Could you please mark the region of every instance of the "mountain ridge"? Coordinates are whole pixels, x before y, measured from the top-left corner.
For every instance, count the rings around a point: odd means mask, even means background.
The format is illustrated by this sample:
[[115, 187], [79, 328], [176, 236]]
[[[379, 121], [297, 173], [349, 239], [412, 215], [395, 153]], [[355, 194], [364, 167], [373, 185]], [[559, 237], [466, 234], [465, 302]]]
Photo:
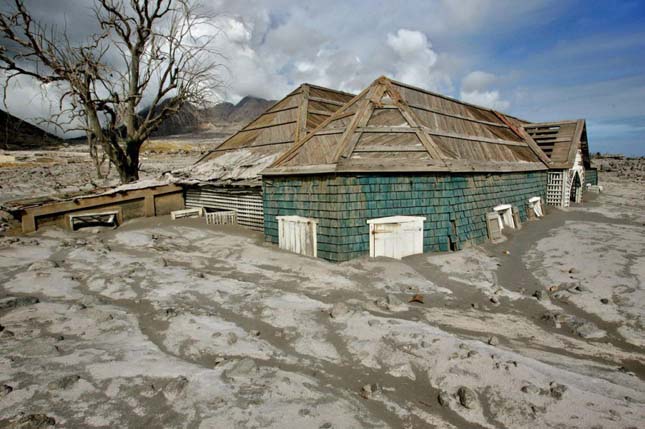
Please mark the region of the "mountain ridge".
[[[275, 101], [251, 96], [245, 96], [237, 103], [223, 102], [210, 107], [201, 109], [189, 103], [185, 105], [173, 116], [164, 121], [157, 130], [153, 132], [152, 137], [162, 137], [176, 135], [197, 133], [221, 129], [225, 129], [228, 133], [241, 128], [254, 119], [275, 103]], [[60, 146], [66, 143], [79, 143], [85, 140], [85, 136], [62, 139], [27, 121], [0, 109], [0, 149], [10, 150], [31, 149], [37, 149]], [[144, 109], [138, 114], [141, 116], [146, 115], [149, 109]]]

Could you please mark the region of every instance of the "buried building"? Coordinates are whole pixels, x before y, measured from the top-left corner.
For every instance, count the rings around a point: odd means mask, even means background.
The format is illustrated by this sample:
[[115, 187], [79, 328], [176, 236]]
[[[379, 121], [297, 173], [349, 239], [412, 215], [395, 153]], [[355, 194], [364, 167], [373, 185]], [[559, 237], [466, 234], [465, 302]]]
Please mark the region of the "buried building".
[[545, 200], [549, 159], [527, 133], [518, 125], [520, 121], [489, 109], [472, 105], [381, 77], [321, 124], [263, 171], [264, 229], [266, 239], [286, 249], [335, 261], [343, 261], [361, 255], [400, 257], [424, 251], [459, 249], [465, 244], [482, 242], [490, 235], [487, 214], [497, 212], [500, 227], [513, 227], [527, 218], [531, 199]]
[[[184, 172], [185, 178], [178, 177], [185, 189], [185, 205], [189, 208], [203, 208], [207, 210], [226, 210], [235, 212], [237, 223], [250, 229], [263, 230], [263, 212], [261, 178], [260, 172], [270, 165], [297, 141], [319, 125], [342, 106], [352, 99], [355, 95], [304, 83], [254, 120], [203, 157], [189, 170]], [[174, 176], [182, 176], [176, 172]]]
[[581, 203], [583, 190], [586, 184], [597, 185], [597, 170], [591, 167], [586, 128], [586, 121], [581, 120], [523, 124], [524, 130], [532, 137], [549, 159], [548, 165], [549, 169], [547, 185], [546, 203], [553, 206], [568, 207], [572, 202]]

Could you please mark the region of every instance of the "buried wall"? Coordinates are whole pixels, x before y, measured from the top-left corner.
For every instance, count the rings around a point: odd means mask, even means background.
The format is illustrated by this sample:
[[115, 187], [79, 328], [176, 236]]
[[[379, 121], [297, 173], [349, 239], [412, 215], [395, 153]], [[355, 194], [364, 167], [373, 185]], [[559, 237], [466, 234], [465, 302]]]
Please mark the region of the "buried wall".
[[22, 208], [14, 208], [21, 221], [23, 233], [33, 232], [43, 226], [56, 225], [65, 228], [69, 227], [68, 215], [112, 211], [116, 210], [119, 222], [140, 217], [156, 216], [168, 214], [172, 211], [184, 208], [184, 200], [182, 188], [176, 185], [163, 185], [145, 188], [126, 190], [119, 192], [74, 198], [60, 201], [52, 200]]
[[333, 261], [344, 261], [369, 253], [369, 234], [368, 219], [399, 215], [427, 217], [424, 226], [424, 252], [449, 250], [451, 241], [460, 249], [465, 243], [481, 243], [487, 239], [486, 213], [492, 211], [493, 207], [500, 204], [511, 204], [518, 209], [523, 222], [527, 217], [528, 198], [535, 196], [546, 197], [546, 172], [520, 172], [522, 173], [432, 174], [360, 175], [276, 176], [266, 177], [263, 183], [264, 225], [265, 239], [273, 243], [278, 243], [278, 224], [276, 216], [287, 215], [297, 215], [316, 219], [318, 223], [317, 237], [319, 257]]

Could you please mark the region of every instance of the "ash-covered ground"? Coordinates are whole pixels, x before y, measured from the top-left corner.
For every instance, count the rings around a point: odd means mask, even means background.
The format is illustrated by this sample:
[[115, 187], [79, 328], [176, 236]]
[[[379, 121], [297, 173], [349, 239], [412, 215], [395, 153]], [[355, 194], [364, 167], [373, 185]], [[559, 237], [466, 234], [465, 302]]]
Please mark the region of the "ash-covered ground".
[[291, 254], [263, 242], [262, 235], [239, 228], [205, 225], [203, 219], [171, 221], [167, 218], [138, 219], [113, 230], [67, 232], [50, 228], [28, 236], [0, 238], [0, 427], [56, 427], [279, 428], [475, 428], [479, 427], [638, 428], [645, 420], [645, 194], [642, 184], [615, 180], [606, 183], [601, 175], [605, 193], [587, 195], [588, 203], [565, 210], [550, 209], [545, 219], [527, 223], [502, 244], [480, 246], [453, 253], [416, 255], [402, 261], [362, 258], [339, 265]]
[[[107, 161], [102, 166], [102, 174], [108, 177], [99, 179], [87, 145], [77, 144], [49, 150], [0, 151], [0, 204], [7, 201], [56, 194], [62, 194], [83, 191], [90, 191], [99, 187], [111, 187], [119, 185], [119, 178], [115, 168], [109, 168]], [[140, 158], [140, 179], [156, 178], [165, 172], [189, 167], [205, 153], [223, 140], [222, 134], [215, 133], [212, 137], [202, 137], [187, 136], [156, 138], [144, 144]]]

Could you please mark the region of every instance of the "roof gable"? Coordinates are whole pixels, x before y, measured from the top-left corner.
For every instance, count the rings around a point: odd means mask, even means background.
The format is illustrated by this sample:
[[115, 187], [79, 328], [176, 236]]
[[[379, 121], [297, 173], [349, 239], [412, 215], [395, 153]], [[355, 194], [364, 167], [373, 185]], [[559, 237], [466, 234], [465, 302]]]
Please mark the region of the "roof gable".
[[270, 165], [296, 142], [328, 118], [343, 105], [351, 99], [354, 95], [309, 84], [303, 84], [269, 108], [254, 120], [197, 161], [185, 174], [190, 182], [212, 182], [229, 184], [233, 183], [256, 186], [260, 183], [260, 172]]
[[500, 113], [454, 100], [381, 77], [279, 158], [264, 174], [359, 171], [508, 171], [545, 169], [544, 163], [548, 160], [528, 135], [516, 127]]
[[216, 148], [196, 162], [200, 163], [218, 157], [224, 152], [246, 148], [266, 147], [265, 152], [283, 152], [291, 145], [319, 125], [354, 96], [354, 95], [309, 84], [303, 84], [270, 107], [263, 113], [240, 130], [223, 142]]
[[589, 154], [586, 129], [586, 123], [583, 119], [575, 120], [524, 124], [522, 127], [534, 140], [549, 159], [548, 167], [555, 168], [571, 168], [574, 164], [577, 151], [581, 149], [585, 165], [589, 164]]

